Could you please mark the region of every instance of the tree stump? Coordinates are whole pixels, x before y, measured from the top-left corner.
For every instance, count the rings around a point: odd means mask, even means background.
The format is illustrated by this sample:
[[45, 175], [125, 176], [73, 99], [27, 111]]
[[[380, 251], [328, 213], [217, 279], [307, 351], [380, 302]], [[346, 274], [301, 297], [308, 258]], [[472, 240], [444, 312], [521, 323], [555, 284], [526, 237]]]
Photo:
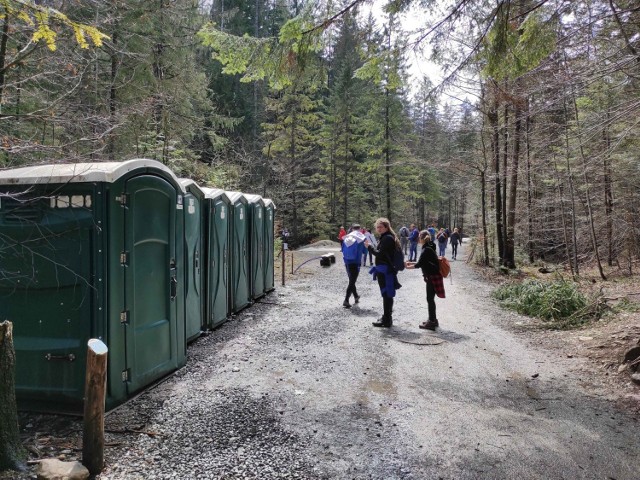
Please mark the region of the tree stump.
[[13, 343], [12, 322], [5, 321], [0, 324], [0, 470], [17, 469], [22, 470], [24, 467], [22, 463], [23, 451], [20, 441], [15, 390], [15, 352]]

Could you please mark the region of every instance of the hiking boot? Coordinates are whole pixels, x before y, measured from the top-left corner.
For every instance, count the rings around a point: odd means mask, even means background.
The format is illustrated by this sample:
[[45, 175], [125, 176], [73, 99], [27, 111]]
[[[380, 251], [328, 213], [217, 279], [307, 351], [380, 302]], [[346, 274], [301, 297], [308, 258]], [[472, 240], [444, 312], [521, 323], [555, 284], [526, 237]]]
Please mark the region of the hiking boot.
[[436, 320], [430, 320], [428, 321], [420, 324], [419, 327], [421, 329], [425, 329], [435, 331], [436, 327], [438, 327], [438, 321]]
[[361, 296], [355, 295], [354, 296], [354, 301], [356, 304], [359, 303], [360, 297]]
[[382, 316], [378, 321], [372, 323], [373, 326], [376, 327], [388, 328], [392, 327], [392, 320], [393, 319]]
[[348, 300], [345, 300], [343, 303], [343, 307], [346, 308], [351, 308], [351, 306]]

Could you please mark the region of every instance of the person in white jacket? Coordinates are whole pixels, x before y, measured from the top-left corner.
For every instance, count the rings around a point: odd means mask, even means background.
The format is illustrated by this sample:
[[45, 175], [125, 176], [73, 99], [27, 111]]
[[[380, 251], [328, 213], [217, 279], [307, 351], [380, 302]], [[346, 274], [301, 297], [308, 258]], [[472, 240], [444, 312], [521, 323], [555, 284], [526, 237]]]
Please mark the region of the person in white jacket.
[[[370, 229], [364, 229], [363, 227], [362, 232], [365, 237], [374, 248], [377, 248], [377, 241], [375, 237], [371, 232]], [[367, 251], [364, 254], [362, 260], [362, 266], [366, 266], [367, 254], [368, 252], [369, 260], [369, 265], [372, 266], [373, 264], [373, 258], [371, 253]]]

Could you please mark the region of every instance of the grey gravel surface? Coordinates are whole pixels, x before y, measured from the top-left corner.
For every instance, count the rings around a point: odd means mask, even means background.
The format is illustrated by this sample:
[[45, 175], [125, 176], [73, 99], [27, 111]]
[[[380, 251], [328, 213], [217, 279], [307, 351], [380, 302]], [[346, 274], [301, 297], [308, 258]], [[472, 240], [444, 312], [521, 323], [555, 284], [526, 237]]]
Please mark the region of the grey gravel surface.
[[107, 415], [107, 431], [130, 430], [126, 433], [108, 433], [107, 467], [98, 479], [521, 479], [640, 479], [640, 448], [637, 417], [617, 409], [597, 391], [585, 387], [570, 358], [539, 348], [530, 334], [510, 328], [520, 317], [500, 310], [489, 297], [490, 288], [461, 261], [452, 262], [453, 281], [446, 279], [447, 299], [437, 299], [440, 328], [436, 333], [417, 329], [426, 316], [425, 286], [418, 271], [402, 271], [392, 330], [371, 327], [381, 311], [381, 297], [365, 268], [357, 284], [362, 301], [349, 310], [341, 307], [347, 278], [340, 261], [326, 270], [313, 263], [303, 268], [294, 282], [273, 292], [191, 346], [187, 366], [163, 382]]

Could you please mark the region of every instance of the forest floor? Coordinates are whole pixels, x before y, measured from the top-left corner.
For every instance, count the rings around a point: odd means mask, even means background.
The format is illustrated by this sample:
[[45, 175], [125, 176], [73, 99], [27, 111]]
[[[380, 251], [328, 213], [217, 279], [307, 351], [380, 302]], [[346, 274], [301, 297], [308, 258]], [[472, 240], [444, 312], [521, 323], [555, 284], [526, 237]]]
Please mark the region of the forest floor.
[[[276, 290], [189, 347], [187, 366], [106, 415], [106, 468], [97, 479], [224, 479], [231, 478], [366, 479], [589, 478], [640, 479], [637, 427], [640, 416], [640, 387], [633, 384], [627, 371], [618, 372], [625, 352], [640, 340], [639, 315], [630, 308], [574, 330], [549, 330], [538, 320], [501, 309], [490, 295], [495, 286], [514, 277], [465, 263], [466, 244], [445, 283], [447, 299], [437, 299], [440, 328], [435, 333], [416, 328], [425, 317], [424, 284], [418, 272], [408, 270], [400, 274], [401, 288], [394, 309], [394, 326], [390, 330], [371, 327], [382, 304], [376, 286], [363, 267], [358, 284], [361, 301], [348, 310], [341, 307], [347, 280], [339, 253], [332, 268], [319, 267], [319, 254], [339, 250], [334, 242], [322, 242], [286, 255], [284, 287], [282, 283], [281, 257], [276, 258]], [[49, 415], [20, 414], [21, 433], [32, 462], [40, 458], [78, 459], [81, 453], [81, 420]], [[585, 281], [583, 285], [610, 297], [634, 296], [634, 281], [622, 276], [610, 283]], [[0, 472], [0, 480], [35, 478], [33, 464], [26, 473]], [[533, 270], [517, 273], [523, 278], [539, 274]]]

